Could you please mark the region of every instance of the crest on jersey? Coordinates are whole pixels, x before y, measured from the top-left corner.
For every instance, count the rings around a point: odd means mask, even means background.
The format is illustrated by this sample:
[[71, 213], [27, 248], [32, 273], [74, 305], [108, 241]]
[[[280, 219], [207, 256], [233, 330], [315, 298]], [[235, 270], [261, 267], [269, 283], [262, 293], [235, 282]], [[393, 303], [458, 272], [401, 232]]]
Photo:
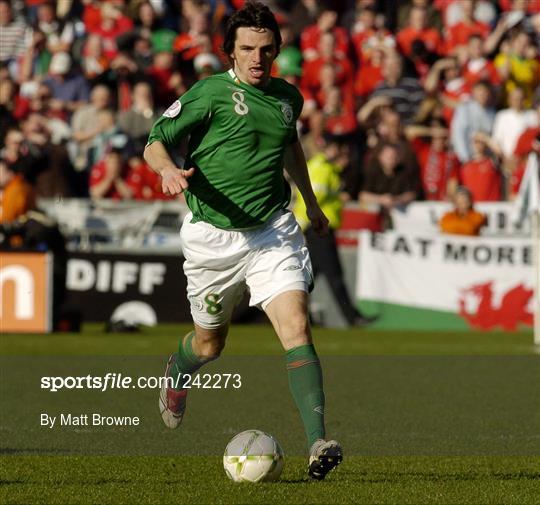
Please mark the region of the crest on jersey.
[[286, 123], [289, 124], [292, 122], [293, 118], [293, 111], [292, 107], [289, 102], [282, 101], [281, 104], [281, 110]]
[[181, 102], [177, 99], [173, 104], [169, 106], [169, 107], [163, 114], [163, 116], [170, 118], [172, 118], [177, 117], [181, 110]]

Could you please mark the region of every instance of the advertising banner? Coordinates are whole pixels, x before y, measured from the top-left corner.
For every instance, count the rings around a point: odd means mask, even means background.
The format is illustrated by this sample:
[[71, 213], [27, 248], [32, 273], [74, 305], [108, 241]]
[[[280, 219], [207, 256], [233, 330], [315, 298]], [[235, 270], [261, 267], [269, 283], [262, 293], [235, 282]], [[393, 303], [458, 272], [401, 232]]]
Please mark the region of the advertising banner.
[[43, 333], [51, 331], [52, 322], [51, 261], [50, 255], [46, 253], [22, 252], [7, 252], [1, 251], [0, 259], [0, 333]]
[[459, 236], [404, 233], [394, 231], [381, 234], [360, 231], [360, 240], [357, 271], [356, 296], [364, 310], [381, 314], [379, 327], [402, 329], [410, 328], [445, 329], [515, 330], [521, 327], [533, 327], [533, 252], [530, 238], [463, 237]]
[[87, 253], [70, 253], [67, 271], [67, 298], [71, 306], [81, 312], [84, 321], [109, 321], [115, 312], [120, 315], [133, 313], [144, 314], [149, 321], [160, 322], [178, 322], [190, 320], [189, 306], [186, 299], [186, 279], [182, 269], [183, 258], [178, 255], [120, 254], [99, 252]]

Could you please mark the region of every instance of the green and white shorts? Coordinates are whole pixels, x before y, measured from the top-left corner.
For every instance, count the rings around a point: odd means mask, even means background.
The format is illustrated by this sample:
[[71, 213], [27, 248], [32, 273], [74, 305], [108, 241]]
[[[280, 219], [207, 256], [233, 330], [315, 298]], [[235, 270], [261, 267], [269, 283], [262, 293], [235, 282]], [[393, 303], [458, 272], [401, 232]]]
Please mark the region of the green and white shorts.
[[187, 278], [187, 290], [194, 322], [201, 327], [212, 329], [220, 327], [229, 321], [234, 307], [242, 298], [247, 288], [250, 293], [250, 304], [263, 310], [278, 295], [289, 290], [302, 290], [308, 292], [311, 288], [313, 276], [309, 255], [302, 232], [292, 213], [288, 211], [280, 211], [275, 213], [264, 226], [251, 230], [236, 231], [219, 229], [205, 222], [191, 223], [192, 213], [185, 217], [181, 230], [182, 247], [185, 259], [183, 268]]

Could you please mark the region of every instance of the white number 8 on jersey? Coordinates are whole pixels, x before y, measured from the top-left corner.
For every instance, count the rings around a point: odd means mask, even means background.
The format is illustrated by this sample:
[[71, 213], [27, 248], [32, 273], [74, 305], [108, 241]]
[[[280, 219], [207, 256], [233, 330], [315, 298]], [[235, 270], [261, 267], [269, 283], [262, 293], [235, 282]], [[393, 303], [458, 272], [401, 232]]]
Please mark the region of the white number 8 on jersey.
[[245, 97], [242, 91], [235, 91], [232, 95], [232, 99], [235, 103], [234, 111], [239, 115], [245, 115], [249, 112], [249, 108], [245, 102]]

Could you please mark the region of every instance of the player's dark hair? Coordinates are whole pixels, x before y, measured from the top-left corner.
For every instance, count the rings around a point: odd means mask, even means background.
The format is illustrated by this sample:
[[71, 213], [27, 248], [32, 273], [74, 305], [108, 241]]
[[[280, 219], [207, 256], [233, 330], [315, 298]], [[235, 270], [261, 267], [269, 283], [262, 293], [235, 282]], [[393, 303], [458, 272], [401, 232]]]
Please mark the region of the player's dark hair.
[[267, 6], [259, 2], [248, 1], [242, 9], [235, 12], [228, 20], [226, 24], [223, 46], [224, 53], [228, 56], [233, 52], [236, 38], [237, 29], [241, 27], [253, 27], [259, 29], [267, 29], [273, 32], [277, 52], [278, 54], [282, 41], [279, 26], [274, 15]]

